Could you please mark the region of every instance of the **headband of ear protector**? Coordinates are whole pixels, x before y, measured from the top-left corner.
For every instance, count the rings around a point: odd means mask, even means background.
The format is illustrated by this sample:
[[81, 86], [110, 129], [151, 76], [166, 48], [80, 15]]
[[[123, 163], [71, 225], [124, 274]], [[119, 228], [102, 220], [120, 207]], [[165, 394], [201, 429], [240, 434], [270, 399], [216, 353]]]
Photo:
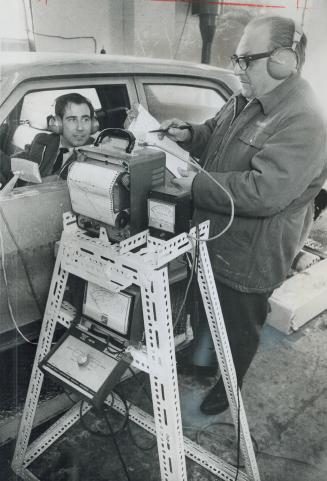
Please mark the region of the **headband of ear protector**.
[[267, 62], [267, 69], [270, 76], [275, 79], [280, 80], [284, 79], [288, 77], [299, 69], [300, 65], [300, 61], [297, 49], [298, 46], [304, 33], [302, 27], [295, 23], [293, 39], [291, 47], [286, 47], [276, 48], [273, 52], [269, 58]]
[[[52, 132], [57, 134], [60, 135], [63, 133], [63, 127], [62, 120], [60, 116], [56, 115], [54, 116], [52, 115], [47, 118], [48, 129]], [[90, 134], [92, 134], [96, 133], [99, 129], [99, 124], [98, 120], [94, 115], [91, 119], [91, 130]]]

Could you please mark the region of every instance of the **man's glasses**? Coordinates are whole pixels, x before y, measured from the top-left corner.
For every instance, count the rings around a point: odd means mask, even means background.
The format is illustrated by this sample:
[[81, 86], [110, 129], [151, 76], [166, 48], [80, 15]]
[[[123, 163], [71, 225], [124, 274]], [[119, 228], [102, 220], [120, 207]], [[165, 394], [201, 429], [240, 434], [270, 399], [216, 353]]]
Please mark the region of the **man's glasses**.
[[273, 49], [272, 51], [255, 54], [249, 55], [244, 55], [238, 56], [235, 54], [231, 56], [231, 60], [234, 68], [237, 64], [242, 71], [246, 71], [246, 70], [251, 62], [259, 59], [266, 58], [271, 57], [269, 56], [273, 53]]

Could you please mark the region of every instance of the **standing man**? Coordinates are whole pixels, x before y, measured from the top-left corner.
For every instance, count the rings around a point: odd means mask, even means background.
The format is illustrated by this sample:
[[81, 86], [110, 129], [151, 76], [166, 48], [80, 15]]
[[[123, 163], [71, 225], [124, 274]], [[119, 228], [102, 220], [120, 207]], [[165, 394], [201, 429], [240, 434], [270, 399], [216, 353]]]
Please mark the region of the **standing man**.
[[[60, 96], [56, 99], [55, 108], [55, 116], [48, 116], [48, 127], [52, 134], [44, 133], [37, 134], [28, 148], [15, 156], [29, 159], [39, 164], [41, 177], [44, 177], [56, 174], [65, 179], [67, 178], [68, 167], [76, 157], [75, 148], [88, 144], [92, 144], [94, 139], [90, 136], [97, 131], [99, 127], [95, 114], [93, 106], [89, 100], [83, 96], [77, 93], [71, 93]], [[2, 170], [2, 174], [8, 182], [11, 175], [10, 162], [6, 169]]]
[[[276, 287], [280, 286], [286, 277], [296, 254], [303, 245], [312, 225], [314, 213], [314, 199], [327, 177], [326, 152], [326, 127], [311, 88], [300, 76], [305, 57], [306, 37], [291, 19], [274, 16], [256, 18], [248, 24], [232, 59], [234, 70], [241, 83], [241, 93], [232, 97], [215, 117], [200, 125], [189, 124], [189, 129], [177, 129], [186, 123], [176, 119], [165, 121], [160, 128], [169, 128], [167, 135], [199, 158], [199, 163], [233, 196], [236, 216], [229, 230], [222, 236], [208, 243], [209, 251], [238, 379], [239, 387], [257, 349], [260, 333], [268, 311], [268, 298]], [[228, 223], [230, 215], [230, 203], [226, 195], [203, 173], [181, 171], [182, 178], [173, 180], [176, 184], [192, 193], [194, 208], [194, 224], [210, 219], [211, 236], [221, 232]], [[221, 377], [200, 405], [204, 414], [218, 414], [229, 406]], [[207, 353], [214, 352], [207, 323], [202, 321], [195, 345], [195, 359], [198, 346], [207, 345]]]

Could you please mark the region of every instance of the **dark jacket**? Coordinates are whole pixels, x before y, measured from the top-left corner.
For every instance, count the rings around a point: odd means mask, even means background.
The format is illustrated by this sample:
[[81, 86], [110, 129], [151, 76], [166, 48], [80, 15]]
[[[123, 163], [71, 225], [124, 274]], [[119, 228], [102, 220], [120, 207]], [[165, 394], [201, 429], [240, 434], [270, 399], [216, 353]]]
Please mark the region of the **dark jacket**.
[[[214, 274], [221, 282], [243, 292], [268, 292], [280, 285], [286, 277], [293, 260], [309, 232], [313, 217], [313, 201], [327, 177], [326, 150], [326, 127], [311, 89], [307, 82], [297, 74], [286, 80], [271, 92], [253, 101], [235, 117], [236, 112], [246, 101], [242, 95], [233, 96], [215, 117], [201, 125], [193, 125], [193, 139], [187, 147], [194, 156], [200, 157], [200, 162], [232, 195], [235, 205], [235, 219], [230, 229], [221, 238], [208, 243]], [[231, 207], [226, 195], [204, 173], [199, 173], [194, 180], [192, 188], [195, 210], [194, 219], [196, 223], [209, 219], [211, 223], [211, 235], [218, 233], [227, 225]]]
[[[38, 163], [41, 177], [51, 176], [53, 172], [53, 168], [59, 152], [60, 142], [60, 135], [52, 133], [51, 134], [41, 133], [35, 136], [31, 144], [23, 151], [15, 155], [14, 157], [25, 158], [34, 162]], [[72, 153], [71, 157], [66, 161], [65, 165], [71, 163], [75, 158], [76, 154]], [[61, 175], [62, 178], [66, 178], [67, 174], [67, 169], [65, 169]], [[89, 144], [93, 143], [94, 139], [90, 136], [88, 143]]]
[[35, 136], [30, 146], [25, 150], [14, 156], [25, 158], [34, 162], [38, 163], [41, 177], [45, 177], [51, 175], [53, 170], [53, 167], [59, 152], [60, 140], [60, 135], [52, 133], [50, 134], [44, 133], [40, 133]]

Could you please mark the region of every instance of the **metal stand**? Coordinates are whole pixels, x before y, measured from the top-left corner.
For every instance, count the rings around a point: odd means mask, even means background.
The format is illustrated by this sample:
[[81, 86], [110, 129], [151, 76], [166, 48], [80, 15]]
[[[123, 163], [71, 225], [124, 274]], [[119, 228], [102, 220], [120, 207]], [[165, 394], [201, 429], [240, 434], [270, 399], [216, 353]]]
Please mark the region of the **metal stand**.
[[[29, 441], [44, 375], [38, 367], [39, 363], [49, 351], [57, 322], [69, 328], [73, 315], [62, 302], [68, 274], [71, 273], [112, 291], [119, 291], [132, 284], [138, 285], [141, 289], [146, 345], [139, 349], [128, 347], [133, 359], [132, 366], [149, 373], [151, 385], [154, 419], [133, 405], [129, 405], [130, 419], [156, 436], [159, 456], [162, 481], [187, 481], [185, 454], [191, 459], [213, 473], [222, 481], [234, 481], [236, 477], [239, 481], [260, 480], [241, 395], [238, 389], [234, 366], [205, 241], [200, 243], [198, 280], [230, 406], [232, 416], [236, 431], [240, 430], [240, 447], [244, 460], [246, 472], [241, 471], [221, 460], [187, 438], [183, 437], [177, 375], [167, 264], [187, 251], [194, 255], [192, 238], [187, 234], [181, 234], [168, 241], [162, 241], [152, 237], [145, 231], [122, 242], [118, 245], [109, 242], [104, 229], [98, 239], [89, 238], [77, 228], [75, 216], [70, 213], [64, 215], [64, 228], [55, 266], [28, 392], [17, 441], [12, 466], [14, 471], [25, 480], [39, 481], [28, 466], [80, 418], [80, 401], [29, 446]], [[123, 404], [109, 395], [106, 402], [119, 412], [124, 413], [125, 409]], [[204, 239], [208, 237], [209, 223], [202, 223], [196, 235]], [[87, 403], [83, 403], [83, 415], [92, 407]], [[190, 233], [195, 236], [195, 228]]]

